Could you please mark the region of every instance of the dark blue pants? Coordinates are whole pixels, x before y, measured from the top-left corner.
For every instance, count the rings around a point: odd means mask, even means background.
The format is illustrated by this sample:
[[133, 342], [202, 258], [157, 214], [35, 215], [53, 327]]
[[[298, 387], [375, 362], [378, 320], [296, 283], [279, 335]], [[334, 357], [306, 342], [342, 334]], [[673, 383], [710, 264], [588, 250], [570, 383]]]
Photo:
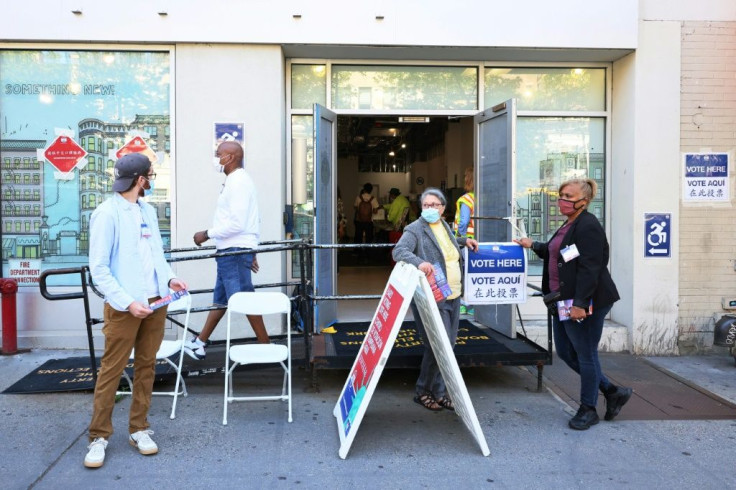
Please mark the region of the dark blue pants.
[[598, 345], [602, 335], [604, 320], [613, 305], [597, 308], [593, 305], [594, 313], [579, 323], [571, 320], [561, 321], [553, 314], [553, 333], [556, 351], [559, 357], [581, 377], [580, 403], [594, 407], [597, 403], [599, 389], [604, 392], [612, 385], [602, 372], [598, 356]]

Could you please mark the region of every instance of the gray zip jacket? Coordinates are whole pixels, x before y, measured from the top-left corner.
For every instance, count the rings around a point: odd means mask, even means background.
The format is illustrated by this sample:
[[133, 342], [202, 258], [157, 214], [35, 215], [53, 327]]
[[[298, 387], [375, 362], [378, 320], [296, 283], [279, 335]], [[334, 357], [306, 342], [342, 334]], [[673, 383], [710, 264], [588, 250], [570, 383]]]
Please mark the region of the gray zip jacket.
[[[402, 261], [418, 267], [422, 262], [437, 263], [441, 265], [443, 272], [447, 275], [445, 260], [440, 247], [428, 223], [422, 217], [404, 228], [403, 234], [395, 246], [392, 252], [393, 259], [397, 262]], [[459, 252], [461, 246], [466, 246], [467, 237], [454, 237], [449, 225], [444, 220], [440, 220], [460, 254], [460, 261], [461, 279], [464, 272], [463, 254]]]

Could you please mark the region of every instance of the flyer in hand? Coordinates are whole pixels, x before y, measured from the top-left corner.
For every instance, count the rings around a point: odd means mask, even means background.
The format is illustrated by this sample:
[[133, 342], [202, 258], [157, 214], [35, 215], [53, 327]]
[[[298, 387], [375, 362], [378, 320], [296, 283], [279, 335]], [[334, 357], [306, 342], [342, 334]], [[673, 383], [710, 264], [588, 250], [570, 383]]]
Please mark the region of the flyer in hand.
[[[573, 305], [573, 299], [568, 299], [557, 302], [558, 316], [560, 321], [565, 321], [570, 319], [570, 311]], [[593, 310], [592, 299], [587, 312], [588, 316], [592, 315]]]
[[184, 296], [190, 294], [185, 290], [180, 290], [166, 296], [154, 302], [149, 305], [152, 310], [155, 310], [161, 307], [169, 304], [183, 297]]
[[439, 263], [433, 264], [434, 270], [434, 274], [429, 276], [428, 280], [435, 299], [438, 302], [442, 301], [451, 294], [451, 288], [447, 282], [446, 277]]

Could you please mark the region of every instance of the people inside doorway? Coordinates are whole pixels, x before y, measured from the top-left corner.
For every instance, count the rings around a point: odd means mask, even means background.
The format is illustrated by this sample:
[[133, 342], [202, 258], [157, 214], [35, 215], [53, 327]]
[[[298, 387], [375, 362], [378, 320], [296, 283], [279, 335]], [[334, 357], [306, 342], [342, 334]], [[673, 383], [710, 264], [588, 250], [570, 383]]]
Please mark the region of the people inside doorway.
[[465, 236], [469, 238], [475, 238], [473, 221], [470, 219], [473, 215], [475, 198], [474, 193], [474, 171], [472, 167], [467, 167], [464, 173], [464, 190], [467, 192], [461, 196], [456, 202], [456, 207], [454, 224], [454, 228], [456, 236]]
[[[460, 247], [466, 246], [476, 252], [479, 244], [473, 239], [465, 237], [455, 237], [449, 225], [441, 218], [447, 203], [442, 191], [435, 188], [428, 188], [423, 193], [420, 199], [422, 210], [421, 218], [408, 225], [392, 252], [395, 262], [403, 261], [415, 266], [428, 277], [435, 275], [435, 268], [439, 267], [444, 274], [450, 289], [450, 294], [437, 304], [443, 324], [452, 345], [456, 342], [459, 324], [459, 310], [462, 287], [463, 262]], [[416, 306], [412, 301], [412, 310], [416, 324], [423, 338], [424, 352], [419, 375], [415, 388], [415, 402], [432, 411], [438, 411], [444, 409], [454, 410], [454, 404], [446, 393], [446, 387], [433, 352], [426, 335], [425, 329]]]
[[354, 202], [355, 216], [354, 222], [355, 226], [354, 244], [372, 243], [374, 238], [373, 217], [379, 208], [378, 200], [372, 195], [373, 187], [371, 183], [365, 183], [361, 191], [356, 198]]
[[140, 153], [132, 153], [119, 158], [114, 167], [113, 196], [106, 200], [93, 212], [90, 222], [89, 262], [90, 272], [98, 288], [104, 295], [104, 352], [94, 391], [93, 413], [89, 428], [89, 446], [84, 461], [84, 467], [97, 468], [103, 465], [109, 438], [113, 434], [112, 417], [117, 389], [123, 372], [134, 349], [134, 377], [129, 417], [129, 442], [144, 456], [158, 453], [158, 447], [152, 439], [147, 417], [151, 401], [155, 371], [156, 354], [163, 340], [167, 306], [152, 310], [149, 304], [174, 291], [187, 289], [186, 282], [177, 278], [165, 259], [156, 211], [152, 206], [140, 199], [151, 190], [155, 176], [149, 158]]
[[[259, 212], [255, 184], [244, 168], [244, 151], [237, 141], [227, 141], [220, 144], [215, 154], [213, 165], [215, 171], [226, 175], [224, 186], [218, 198], [212, 226], [206, 230], [196, 232], [192, 238], [197, 246], [213, 238], [218, 253], [231, 252], [243, 252], [257, 247], [259, 243]], [[257, 273], [259, 267], [255, 254], [248, 253], [216, 257], [217, 276], [213, 296], [213, 304], [226, 306], [231, 296], [237, 292], [254, 291], [250, 272]], [[185, 350], [192, 358], [200, 360], [206, 358], [206, 346], [213, 331], [226, 312], [226, 309], [210, 310], [201, 332], [185, 343]], [[262, 316], [258, 315], [246, 315], [259, 343], [271, 343]]]
[[[473, 167], [467, 167], [464, 172], [464, 190], [467, 192], [461, 196], [456, 202], [456, 206], [454, 224], [454, 228], [456, 236], [461, 237], [475, 238], [473, 220], [470, 219], [474, 214], [474, 172]], [[469, 307], [465, 302], [461, 300], [460, 315], [474, 315], [474, 307]]]
[[[621, 298], [607, 268], [609, 257], [609, 247], [604, 230], [597, 218], [586, 209], [596, 194], [597, 184], [593, 179], [573, 179], [562, 183], [559, 188], [559, 212], [568, 218], [547, 243], [537, 242], [525, 237], [514, 241], [524, 247], [532, 249], [544, 262], [542, 288], [545, 295], [559, 291], [558, 308], [553, 307], [553, 334], [557, 354], [570, 368], [580, 375], [580, 408], [568, 424], [572, 429], [585, 430], [600, 421], [596, 409], [599, 389], [606, 399], [605, 421], [613, 420], [631, 397], [633, 389], [614, 385], [602, 372], [598, 356], [598, 346], [602, 333], [604, 321], [614, 302]], [[569, 309], [563, 309], [566, 301], [570, 303]]]
[[400, 231], [406, 223], [408, 219], [410, 207], [410, 204], [407, 198], [403, 196], [398, 188], [391, 188], [389, 192], [389, 203], [384, 205], [387, 213], [387, 219], [393, 230]]
[[337, 235], [338, 243], [341, 243], [345, 236], [346, 232], [347, 220], [344, 209], [344, 204], [341, 195], [340, 188], [337, 186], [336, 212], [337, 210]]

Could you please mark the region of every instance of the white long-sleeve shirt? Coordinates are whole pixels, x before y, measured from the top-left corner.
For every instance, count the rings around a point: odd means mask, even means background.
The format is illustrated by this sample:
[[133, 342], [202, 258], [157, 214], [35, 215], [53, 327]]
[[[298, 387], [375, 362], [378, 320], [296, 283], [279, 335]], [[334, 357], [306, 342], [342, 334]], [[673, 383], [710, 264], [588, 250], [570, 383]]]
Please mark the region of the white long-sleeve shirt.
[[253, 181], [243, 168], [238, 168], [229, 174], [226, 178], [224, 186], [218, 199], [212, 227], [207, 232], [209, 237], [213, 239], [218, 250], [234, 247], [251, 248], [257, 248], [259, 241], [259, 215], [256, 189]]

